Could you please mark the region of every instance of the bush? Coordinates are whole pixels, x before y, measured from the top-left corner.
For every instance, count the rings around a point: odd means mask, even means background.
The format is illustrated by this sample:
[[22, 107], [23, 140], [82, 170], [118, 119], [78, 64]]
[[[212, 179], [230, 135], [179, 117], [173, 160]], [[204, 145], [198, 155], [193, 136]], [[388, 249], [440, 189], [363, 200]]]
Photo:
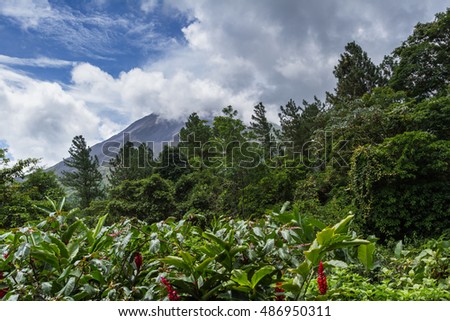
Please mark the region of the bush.
[[439, 140], [432, 134], [420, 131], [404, 133], [388, 139], [378, 146], [367, 146], [358, 148], [354, 153], [350, 172], [352, 189], [355, 195], [356, 204], [361, 212], [358, 219], [365, 229], [367, 233], [379, 236], [384, 240], [388, 238], [401, 239], [407, 236], [437, 236], [450, 226], [450, 141], [444, 140]]

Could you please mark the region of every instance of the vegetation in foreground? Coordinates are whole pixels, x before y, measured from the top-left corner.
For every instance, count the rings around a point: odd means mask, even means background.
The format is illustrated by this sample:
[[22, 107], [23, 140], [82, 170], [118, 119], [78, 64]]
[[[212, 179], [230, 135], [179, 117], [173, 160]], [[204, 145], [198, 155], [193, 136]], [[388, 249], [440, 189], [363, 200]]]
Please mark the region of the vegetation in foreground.
[[94, 228], [88, 227], [82, 219], [76, 218], [76, 211], [63, 212], [63, 203], [54, 204], [46, 219], [38, 224], [16, 229], [1, 235], [0, 294], [3, 300], [304, 300], [450, 300], [450, 241], [441, 239], [430, 241], [419, 249], [404, 249], [401, 242], [397, 243], [394, 250], [377, 247], [373, 236], [363, 240], [351, 229], [353, 216], [348, 216], [333, 226], [326, 226], [318, 220], [302, 215], [296, 209], [270, 213], [255, 221], [223, 217], [216, 220], [207, 228], [201, 228], [202, 217], [188, 214], [181, 220], [171, 218], [149, 225], [132, 218], [109, 226], [104, 226], [105, 216], [100, 218]]

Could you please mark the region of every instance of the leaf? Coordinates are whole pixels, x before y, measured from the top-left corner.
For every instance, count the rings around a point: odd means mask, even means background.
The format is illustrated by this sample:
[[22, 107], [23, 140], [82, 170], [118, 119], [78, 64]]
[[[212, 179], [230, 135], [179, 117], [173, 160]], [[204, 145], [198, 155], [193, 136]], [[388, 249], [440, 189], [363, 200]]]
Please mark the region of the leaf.
[[252, 285], [248, 279], [247, 273], [245, 271], [238, 269], [234, 270], [233, 270], [231, 274], [231, 280], [237, 283], [242, 286], [244, 286], [251, 287]]
[[154, 239], [150, 241], [150, 245], [149, 250], [150, 253], [155, 254], [160, 251], [160, 240], [158, 239]]
[[17, 260], [22, 260], [27, 258], [30, 252], [30, 247], [32, 246], [28, 243], [22, 243], [14, 254], [14, 258]]
[[68, 281], [64, 288], [64, 295], [66, 296], [70, 296], [75, 287], [76, 279], [75, 277], [71, 277]]
[[251, 281], [252, 288], [255, 288], [260, 281], [267, 275], [273, 272], [275, 268], [271, 266], [265, 266], [260, 269], [253, 274]]
[[321, 250], [318, 248], [313, 248], [307, 251], [304, 251], [305, 256], [310, 263], [315, 266], [316, 265], [319, 263], [320, 254]]
[[256, 227], [254, 228], [253, 229], [253, 233], [257, 236], [262, 238], [263, 236], [264, 238], [264, 234], [261, 229], [262, 228]]
[[207, 258], [202, 262], [196, 266], [195, 271], [201, 273], [203, 273], [205, 269], [206, 269], [210, 262], [211, 262], [215, 259], [210, 257], [208, 258]]
[[348, 215], [348, 216], [335, 225], [333, 226], [333, 230], [334, 228], [336, 234], [344, 232], [348, 225], [351, 221], [353, 219], [354, 215]]
[[394, 251], [394, 254], [397, 259], [400, 259], [401, 257], [402, 252], [403, 248], [403, 244], [401, 240], [396, 244]]
[[194, 264], [194, 259], [188, 252], [182, 251], [179, 253], [183, 260], [191, 270]]
[[57, 211], [60, 212], [61, 212], [64, 206], [65, 202], [65, 197], [63, 197], [59, 203], [58, 206]]
[[364, 244], [359, 246], [358, 249], [358, 258], [363, 265], [367, 271], [369, 271], [373, 268], [374, 264], [373, 260], [374, 256], [375, 246], [374, 242], [369, 244]]
[[60, 270], [58, 258], [52, 253], [48, 251], [37, 249], [33, 249], [31, 252], [31, 256], [46, 263], [50, 265], [57, 270]]
[[65, 258], [69, 258], [69, 254], [68, 250], [66, 246], [62, 241], [55, 237], [50, 235], [49, 237], [52, 242], [53, 243], [57, 246], [59, 250], [59, 254], [63, 257]]
[[76, 229], [80, 226], [81, 222], [80, 220], [77, 220], [68, 227], [68, 228], [64, 233], [61, 238], [62, 242], [66, 243], [67, 244], [69, 242], [73, 235]]
[[296, 269], [292, 270], [292, 272], [296, 273], [300, 275], [301, 275], [304, 280], [306, 279], [310, 272], [310, 265], [305, 261], [301, 263]]
[[347, 268], [348, 266], [348, 264], [343, 261], [339, 260], [330, 260], [326, 262], [327, 265], [339, 268]]
[[275, 245], [274, 240], [274, 239], [270, 238], [272, 239], [268, 239], [262, 250], [265, 254], [266, 254], [270, 253], [273, 249]]
[[326, 228], [321, 231], [317, 233], [316, 238], [318, 244], [323, 247], [326, 246], [331, 243], [332, 240], [335, 233], [335, 230], [331, 228]]
[[204, 237], [212, 241], [213, 241], [219, 245], [224, 249], [228, 251], [230, 249], [230, 245], [218, 237], [214, 234], [207, 232], [203, 232], [202, 235]]
[[180, 269], [188, 271], [190, 270], [190, 266], [188, 266], [182, 258], [174, 256], [167, 256], [167, 257], [160, 259], [160, 261], [167, 264], [172, 265]]
[[94, 239], [97, 238], [97, 237], [101, 231], [101, 230], [108, 215], [108, 214], [103, 215], [105, 216], [100, 217], [95, 228], [93, 233], [93, 237]]

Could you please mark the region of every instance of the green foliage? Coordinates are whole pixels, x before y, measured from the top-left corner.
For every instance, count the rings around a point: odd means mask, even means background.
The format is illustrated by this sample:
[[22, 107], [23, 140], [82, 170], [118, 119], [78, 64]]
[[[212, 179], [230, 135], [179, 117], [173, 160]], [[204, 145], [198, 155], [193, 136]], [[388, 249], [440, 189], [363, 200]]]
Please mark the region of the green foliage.
[[327, 93], [327, 100], [334, 105], [362, 97], [364, 94], [369, 93], [381, 82], [381, 76], [379, 68], [373, 64], [365, 51], [363, 51], [361, 47], [353, 41], [349, 43], [345, 46], [345, 52], [341, 55], [337, 65], [334, 69], [333, 73], [337, 79], [337, 85], [335, 89], [335, 94]]
[[414, 247], [406, 248], [396, 245], [395, 255], [391, 256], [392, 252], [385, 253], [385, 264], [369, 277], [360, 274], [358, 266], [352, 265], [342, 269], [336, 269], [329, 279], [331, 290], [327, 295], [328, 300], [364, 300], [379, 301], [388, 300], [411, 301], [424, 300], [429, 301], [450, 300], [450, 285], [449, 281], [450, 273], [449, 265], [450, 255], [449, 240], [438, 239], [429, 241], [418, 248]]
[[413, 33], [401, 46], [394, 50], [393, 55], [394, 62], [392, 68], [393, 72], [389, 83], [393, 89], [406, 91], [411, 97], [415, 97], [421, 99], [433, 96], [447, 95], [448, 91], [448, 87], [450, 83], [450, 58], [448, 54], [450, 51], [450, 8], [446, 12], [438, 13], [434, 21], [429, 23], [418, 23], [415, 28]]
[[157, 173], [147, 178], [134, 181], [124, 181], [119, 185], [111, 189], [110, 194], [111, 199], [108, 205], [109, 212], [115, 217], [125, 216], [126, 217], [136, 217], [141, 220], [152, 222], [158, 221], [172, 214], [175, 209], [174, 192], [173, 184], [169, 181], [162, 178]]
[[449, 227], [448, 219], [450, 215], [449, 209], [450, 199], [450, 140], [439, 140], [433, 135], [426, 132], [416, 131], [404, 133], [388, 139], [378, 146], [370, 146], [362, 147], [356, 150], [352, 160], [351, 179], [352, 188], [355, 194], [358, 207], [361, 211], [359, 219], [366, 230], [384, 238], [392, 237], [399, 240], [406, 235], [415, 235], [424, 236], [437, 235]]
[[[110, 226], [105, 225], [106, 215], [99, 218], [92, 227], [87, 226], [83, 220], [75, 217], [76, 211], [64, 212], [64, 200], [59, 203], [52, 202], [46, 219], [37, 225], [32, 225], [0, 235], [1, 246], [0, 270], [3, 276], [0, 285], [7, 293], [2, 300], [165, 300], [167, 296], [166, 287], [162, 281], [163, 276], [182, 300], [272, 300], [277, 297], [274, 288], [278, 282], [282, 282], [286, 299], [315, 298], [307, 291], [319, 261], [334, 256], [337, 248], [349, 248], [370, 242], [358, 239], [349, 229], [352, 216], [329, 228], [314, 219], [305, 217], [295, 212], [280, 211], [254, 221], [235, 219], [224, 217], [217, 219], [210, 228], [202, 229], [191, 222], [190, 215], [179, 221], [172, 218], [148, 225], [134, 219], [121, 221]], [[142, 264], [136, 260], [137, 252], [142, 258]], [[339, 263], [330, 261], [329, 267]], [[299, 242], [311, 242], [306, 245]]]
[[138, 180], [150, 176], [152, 173], [152, 169], [151, 165], [153, 154], [151, 150], [143, 143], [136, 147], [132, 142], [126, 142], [119, 152], [115, 159], [111, 160], [110, 165], [110, 172], [108, 176], [108, 181], [111, 186], [117, 186], [121, 181], [128, 180]]
[[35, 206], [45, 206], [47, 202], [46, 197], [56, 198], [60, 198], [64, 196], [64, 192], [58, 182], [55, 175], [49, 172], [46, 172], [40, 168], [36, 168], [37, 160], [33, 159], [19, 160], [13, 166], [8, 166], [9, 161], [5, 154], [6, 150], [0, 149], [0, 228], [18, 227], [26, 223], [27, 221], [40, 219], [39, 211], [36, 210]]
[[79, 205], [81, 208], [85, 208], [89, 206], [90, 202], [102, 196], [103, 192], [101, 185], [102, 177], [101, 173], [98, 170], [99, 164], [97, 156], [94, 157], [90, 156], [91, 148], [86, 145], [86, 141], [82, 135], [73, 137], [72, 144], [69, 150], [70, 158], [64, 160], [65, 165], [73, 169], [73, 171], [67, 172], [62, 172], [63, 176], [61, 180], [63, 184], [73, 189], [74, 190], [79, 201]]

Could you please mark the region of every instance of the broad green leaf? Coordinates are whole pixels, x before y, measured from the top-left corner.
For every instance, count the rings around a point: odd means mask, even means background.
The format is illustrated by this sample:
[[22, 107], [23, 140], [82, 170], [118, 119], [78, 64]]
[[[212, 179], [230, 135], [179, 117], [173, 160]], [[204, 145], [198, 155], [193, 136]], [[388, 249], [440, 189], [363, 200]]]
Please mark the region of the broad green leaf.
[[319, 262], [321, 251], [319, 248], [314, 248], [307, 251], [304, 251], [305, 256], [310, 263], [314, 266], [316, 266]]
[[59, 264], [58, 258], [52, 253], [48, 251], [37, 249], [32, 249], [31, 254], [31, 256], [37, 259], [49, 264], [50, 265], [54, 268], [58, 270], [60, 269]]
[[210, 262], [214, 261], [214, 258], [208, 257], [210, 258], [207, 258], [202, 262], [196, 266], [195, 271], [201, 273], [203, 273], [205, 269], [206, 269]]
[[348, 226], [348, 225], [351, 221], [353, 219], [354, 215], [348, 215], [348, 216], [335, 225], [333, 226], [333, 230], [334, 228], [336, 234], [344, 232]]
[[273, 249], [275, 245], [274, 240], [275, 239], [271, 238], [269, 239], [268, 239], [262, 250], [265, 254], [269, 254]]
[[71, 277], [68, 281], [64, 288], [64, 295], [66, 296], [70, 296], [75, 287], [76, 282], [76, 278], [75, 277]]
[[158, 239], [152, 239], [150, 242], [149, 252], [153, 254], [156, 254], [160, 249], [160, 240]]
[[347, 268], [348, 266], [348, 264], [343, 261], [339, 260], [330, 260], [326, 262], [327, 265], [339, 268]]
[[172, 265], [180, 269], [188, 271], [190, 270], [190, 266], [188, 266], [182, 258], [174, 256], [167, 256], [167, 257], [160, 259], [160, 261], [170, 265]]
[[69, 226], [62, 236], [61, 241], [67, 244], [69, 242], [73, 235], [76, 229], [81, 225], [81, 221], [79, 220], [77, 220]]
[[367, 245], [372, 243], [368, 241], [360, 239], [356, 239], [352, 240], [345, 240], [341, 242], [332, 244], [328, 248], [328, 250], [332, 250], [340, 248], [352, 247], [360, 245]]
[[335, 230], [331, 228], [326, 228], [321, 231], [317, 233], [316, 238], [318, 244], [323, 247], [326, 246], [331, 243], [332, 240], [335, 233]]
[[182, 251], [179, 253], [183, 260], [186, 264], [187, 265], [188, 265], [191, 270], [192, 268], [195, 260], [189, 253], [185, 251]]
[[234, 270], [233, 270], [231, 274], [231, 280], [237, 283], [242, 286], [244, 286], [251, 287], [252, 285], [248, 279], [247, 273], [245, 271], [238, 269]]
[[219, 244], [222, 248], [228, 251], [230, 249], [230, 245], [226, 242], [221, 239], [214, 234], [207, 232], [205, 232], [201, 234], [203, 237], [215, 242], [215, 243]]
[[375, 246], [374, 242], [369, 244], [364, 244], [359, 246], [358, 249], [358, 258], [363, 265], [367, 271], [369, 271], [373, 268], [374, 264], [373, 260], [374, 256]]
[[254, 273], [251, 279], [251, 282], [252, 288], [255, 288], [260, 281], [267, 275], [273, 272], [275, 268], [271, 266], [267, 266], [263, 267]]
[[28, 243], [21, 243], [16, 252], [14, 253], [14, 257], [15, 259], [20, 261], [26, 259], [28, 256], [30, 252], [31, 245]]
[[55, 237], [50, 235], [49, 237], [53, 243], [57, 246], [59, 250], [59, 254], [63, 257], [65, 258], [69, 258], [69, 254], [68, 250], [66, 246], [62, 241]]
[[253, 227], [253, 232], [256, 236], [260, 237], [264, 237], [264, 234], [261, 229], [262, 228], [256, 227], [254, 229]]
[[248, 247], [249, 246], [243, 245], [239, 246], [235, 246], [231, 248], [230, 253], [231, 256], [235, 256], [237, 253], [245, 251]]
[[394, 251], [394, 254], [397, 259], [400, 259], [401, 257], [402, 252], [403, 248], [403, 244], [401, 240], [396, 244]]
[[64, 206], [65, 202], [65, 197], [63, 197], [59, 203], [57, 209], [58, 212], [61, 212]]
[[297, 274], [301, 275], [304, 280], [306, 279], [310, 272], [310, 265], [305, 261], [301, 263], [297, 268], [292, 270], [293, 273], [297, 273]]
[[105, 216], [100, 217], [95, 228], [93, 232], [93, 237], [94, 239], [97, 238], [97, 237], [101, 231], [101, 230], [108, 215], [108, 214], [103, 215]]

